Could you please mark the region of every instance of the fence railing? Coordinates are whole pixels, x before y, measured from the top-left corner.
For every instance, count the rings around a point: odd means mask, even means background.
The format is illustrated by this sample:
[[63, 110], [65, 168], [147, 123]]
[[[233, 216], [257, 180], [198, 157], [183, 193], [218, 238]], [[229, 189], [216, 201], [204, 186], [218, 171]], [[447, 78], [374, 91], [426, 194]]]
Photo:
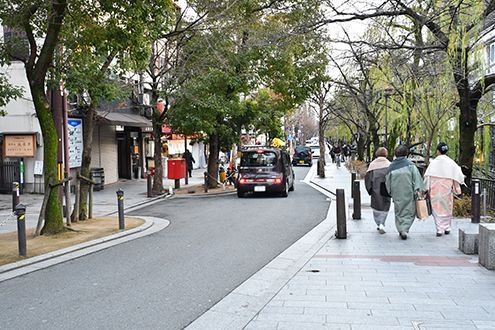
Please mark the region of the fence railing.
[[495, 211], [495, 180], [484, 178], [476, 177], [476, 179], [479, 179], [481, 184], [481, 192], [486, 192], [486, 205], [487, 209], [489, 209], [493, 211]]
[[20, 182], [20, 166], [19, 161], [0, 161], [0, 193], [10, 193], [12, 190], [12, 186], [13, 182]]

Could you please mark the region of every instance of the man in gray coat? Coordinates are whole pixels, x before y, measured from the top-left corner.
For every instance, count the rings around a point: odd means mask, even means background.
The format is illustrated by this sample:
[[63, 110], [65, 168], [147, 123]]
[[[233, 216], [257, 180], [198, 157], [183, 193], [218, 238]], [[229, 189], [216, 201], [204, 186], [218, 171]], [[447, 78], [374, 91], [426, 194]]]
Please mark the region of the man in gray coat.
[[377, 229], [381, 234], [385, 234], [385, 223], [391, 204], [391, 198], [381, 194], [386, 191], [385, 183], [385, 179], [390, 162], [387, 158], [388, 152], [386, 148], [380, 146], [375, 153], [376, 158], [370, 164], [366, 173], [365, 182], [366, 189], [371, 198], [371, 207], [373, 210], [374, 219], [377, 225]]

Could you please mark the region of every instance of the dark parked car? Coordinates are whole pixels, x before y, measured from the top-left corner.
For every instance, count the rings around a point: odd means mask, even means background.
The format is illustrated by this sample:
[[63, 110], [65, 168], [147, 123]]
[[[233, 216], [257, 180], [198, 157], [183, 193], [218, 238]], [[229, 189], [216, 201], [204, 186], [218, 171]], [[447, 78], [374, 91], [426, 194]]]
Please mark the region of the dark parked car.
[[306, 165], [306, 164], [310, 166], [312, 165], [312, 151], [310, 147], [297, 146], [295, 149], [294, 154], [292, 159], [292, 163], [294, 166], [299, 165]]
[[241, 149], [241, 158], [238, 175], [237, 184], [237, 193], [238, 197], [244, 197], [245, 193], [249, 192], [258, 193], [278, 193], [284, 197], [288, 197], [288, 192], [294, 190], [295, 176], [291, 164], [289, 155], [285, 150], [269, 147], [257, 147], [253, 148]]

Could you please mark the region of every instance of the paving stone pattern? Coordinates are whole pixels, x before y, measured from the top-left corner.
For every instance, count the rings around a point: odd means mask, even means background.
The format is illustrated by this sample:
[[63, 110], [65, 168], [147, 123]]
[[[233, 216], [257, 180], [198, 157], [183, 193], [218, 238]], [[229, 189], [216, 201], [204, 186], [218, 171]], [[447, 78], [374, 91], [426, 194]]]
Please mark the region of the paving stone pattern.
[[469, 220], [456, 220], [450, 235], [436, 237], [433, 218], [413, 224], [408, 240], [400, 240], [395, 228], [392, 210], [387, 221], [387, 233], [383, 235], [378, 234], [369, 208], [363, 208], [363, 220], [348, 220], [348, 240], [330, 239], [254, 318], [245, 329], [386, 329], [495, 329], [495, 272], [486, 269], [478, 264], [478, 257], [465, 255], [458, 250], [458, 229], [469, 226]]

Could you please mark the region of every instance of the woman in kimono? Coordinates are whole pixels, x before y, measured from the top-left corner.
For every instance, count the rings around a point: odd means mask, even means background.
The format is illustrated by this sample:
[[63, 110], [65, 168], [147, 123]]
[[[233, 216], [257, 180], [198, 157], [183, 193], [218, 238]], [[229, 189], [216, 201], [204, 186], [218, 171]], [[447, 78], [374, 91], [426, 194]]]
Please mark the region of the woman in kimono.
[[416, 166], [410, 160], [406, 158], [409, 150], [406, 146], [401, 145], [395, 149], [395, 158], [390, 165], [386, 177], [386, 188], [388, 192], [392, 197], [394, 204], [395, 218], [395, 222], [397, 230], [401, 239], [406, 240], [410, 228], [415, 219], [416, 213], [415, 197], [419, 191], [424, 191], [423, 180]]
[[377, 226], [377, 230], [383, 235], [385, 232], [385, 223], [390, 207], [391, 201], [390, 197], [381, 196], [381, 186], [385, 184], [385, 178], [390, 162], [387, 158], [388, 152], [386, 148], [380, 146], [375, 153], [376, 159], [371, 162], [366, 172], [365, 181], [366, 190], [371, 197], [371, 207], [373, 211], [374, 220]]
[[437, 157], [431, 161], [425, 173], [425, 185], [429, 192], [432, 207], [432, 211], [436, 226], [436, 236], [439, 237], [443, 234], [450, 234], [453, 211], [453, 195], [461, 193], [460, 185], [464, 183], [464, 176], [459, 166], [450, 158], [445, 154], [449, 151], [446, 143], [440, 142], [437, 147], [436, 151]]

